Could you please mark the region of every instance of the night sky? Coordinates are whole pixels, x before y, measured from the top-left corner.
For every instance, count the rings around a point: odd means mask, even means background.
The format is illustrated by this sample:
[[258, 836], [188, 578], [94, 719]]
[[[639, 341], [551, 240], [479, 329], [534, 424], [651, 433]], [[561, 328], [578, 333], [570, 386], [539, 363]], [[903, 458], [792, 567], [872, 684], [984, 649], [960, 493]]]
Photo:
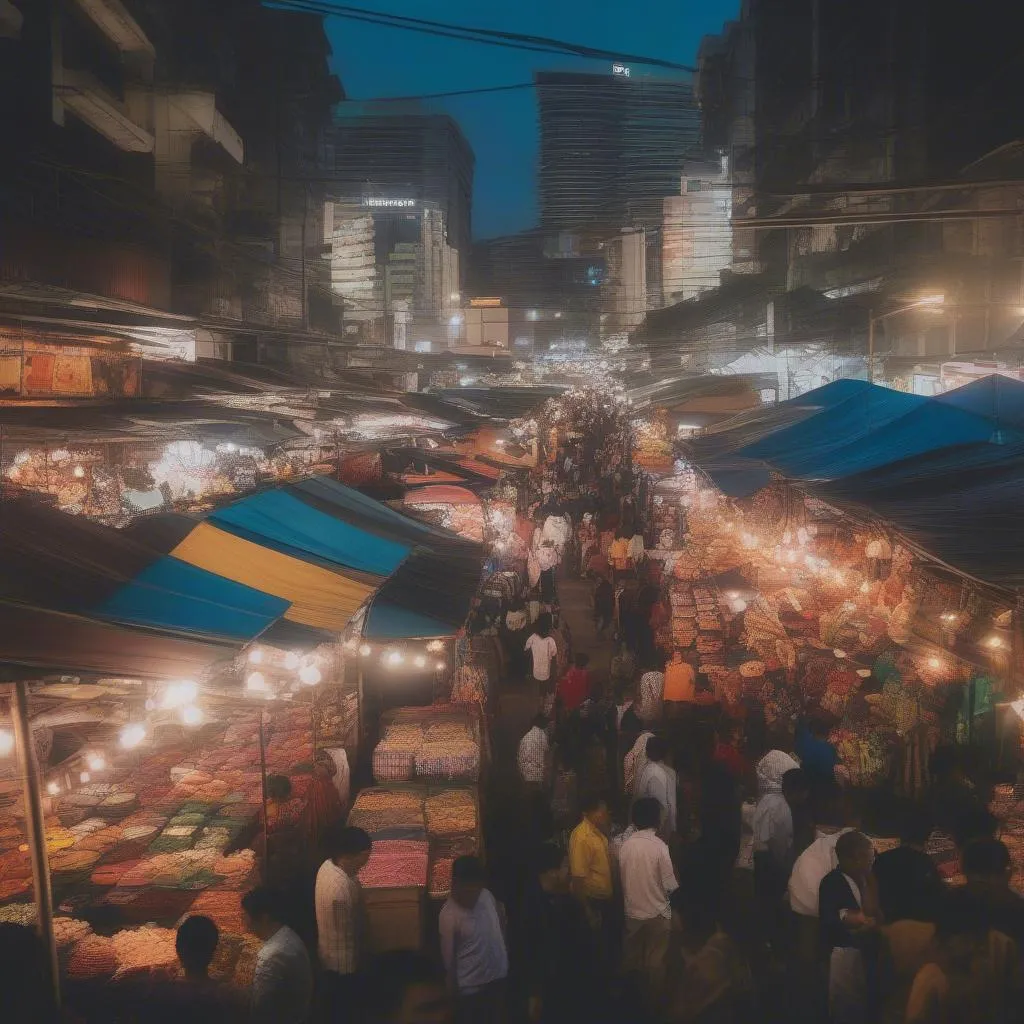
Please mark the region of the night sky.
[[[694, 64], [701, 37], [720, 30], [725, 19], [737, 16], [738, 0], [521, 0], [492, 5], [470, 0], [367, 0], [359, 6], [394, 14], [435, 19], [481, 28], [537, 34], [596, 47]], [[607, 63], [485, 46], [331, 18], [327, 23], [334, 51], [334, 65], [350, 98], [359, 99], [414, 95], [529, 82], [535, 70], [607, 70]], [[476, 154], [474, 234], [481, 239], [532, 227], [536, 220], [536, 169], [537, 151], [536, 98], [532, 89], [432, 101], [456, 117]]]

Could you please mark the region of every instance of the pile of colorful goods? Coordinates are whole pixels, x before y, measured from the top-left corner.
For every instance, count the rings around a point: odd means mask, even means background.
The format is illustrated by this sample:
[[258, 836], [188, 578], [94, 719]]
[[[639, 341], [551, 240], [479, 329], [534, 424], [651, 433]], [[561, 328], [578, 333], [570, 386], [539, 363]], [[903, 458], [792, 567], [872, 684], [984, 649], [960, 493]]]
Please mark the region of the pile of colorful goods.
[[92, 934], [83, 938], [72, 947], [68, 955], [65, 970], [69, 978], [79, 980], [112, 978], [118, 969], [118, 958], [116, 948], [111, 938]]
[[433, 836], [469, 835], [475, 833], [477, 828], [476, 803], [473, 792], [467, 789], [451, 789], [426, 797], [424, 808], [427, 832]]
[[422, 795], [415, 790], [372, 788], [363, 791], [358, 795], [349, 816], [349, 824], [363, 829], [374, 837], [401, 839], [416, 839], [425, 835], [425, 827]]
[[118, 963], [117, 978], [146, 973], [172, 974], [178, 962], [175, 947], [176, 932], [172, 929], [148, 925], [139, 928], [122, 930], [111, 936]]
[[416, 755], [415, 765], [417, 776], [430, 779], [445, 780], [475, 780], [479, 777], [480, 763], [480, 747], [469, 737], [436, 740], [425, 742]]
[[443, 857], [432, 860], [428, 888], [428, 895], [433, 899], [447, 899], [451, 891], [451, 884], [453, 860], [449, 857]]
[[396, 888], [420, 886], [425, 887], [427, 883], [429, 848], [425, 841], [374, 840], [369, 861], [359, 873], [360, 883], [367, 888]]

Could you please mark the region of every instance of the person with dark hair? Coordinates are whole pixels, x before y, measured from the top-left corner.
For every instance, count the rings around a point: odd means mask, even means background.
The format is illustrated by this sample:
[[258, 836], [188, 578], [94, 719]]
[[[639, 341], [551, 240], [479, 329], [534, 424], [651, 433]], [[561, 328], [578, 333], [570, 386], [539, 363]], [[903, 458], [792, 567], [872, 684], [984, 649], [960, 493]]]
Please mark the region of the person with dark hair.
[[430, 958], [419, 952], [410, 950], [396, 950], [377, 956], [367, 971], [364, 996], [365, 1018], [367, 1024], [453, 1024], [452, 1007], [443, 976]]
[[1004, 843], [995, 839], [984, 838], [972, 841], [964, 848], [961, 860], [962, 870], [967, 879], [966, 890], [972, 899], [982, 910], [990, 927], [1009, 936], [1024, 950], [1024, 900], [1010, 889], [1012, 866], [1009, 851]]
[[1019, 1003], [1021, 992], [1018, 950], [1014, 940], [990, 927], [984, 908], [966, 891], [954, 891], [945, 893], [939, 907], [934, 950], [929, 962], [921, 967], [914, 979], [906, 1005], [904, 1021], [908, 1024], [1004, 1024], [1020, 1020]]
[[838, 753], [828, 737], [830, 731], [826, 723], [819, 717], [812, 717], [798, 723], [795, 735], [794, 750], [807, 776], [812, 792], [816, 793], [824, 786], [830, 785], [835, 782], [835, 769], [839, 763]]
[[677, 795], [678, 783], [676, 772], [666, 764], [669, 753], [668, 743], [660, 736], [653, 736], [647, 740], [646, 751], [647, 762], [637, 781], [635, 791], [637, 800], [646, 797], [655, 798], [661, 807], [662, 817], [658, 832], [659, 836], [667, 842], [676, 835], [677, 823]]
[[501, 909], [491, 892], [485, 888], [485, 873], [480, 860], [473, 856], [460, 856], [453, 862], [451, 894], [441, 910], [439, 924], [441, 952], [447, 975], [449, 991], [457, 997], [457, 1017], [461, 1024], [486, 1024], [503, 1019], [505, 982], [508, 974], [508, 963]]
[[250, 890], [242, 899], [242, 908], [247, 930], [262, 940], [263, 944], [256, 958], [251, 997], [251, 1024], [305, 1024], [309, 1016], [313, 989], [313, 977], [308, 951], [298, 935], [284, 923], [285, 913], [281, 896], [273, 889], [263, 886]]
[[528, 637], [523, 650], [531, 656], [531, 670], [532, 678], [538, 685], [542, 692], [549, 691], [554, 665], [558, 654], [556, 643], [551, 634], [552, 623], [550, 614], [544, 613], [538, 619], [535, 631]]
[[572, 890], [584, 909], [589, 923], [601, 945], [602, 954], [607, 958], [610, 948], [608, 938], [610, 934], [613, 890], [613, 879], [608, 837], [610, 818], [607, 800], [602, 796], [590, 793], [581, 800], [582, 819], [570, 835], [569, 856]]
[[959, 846], [978, 835], [958, 837], [957, 833], [963, 829], [963, 825], [985, 809], [973, 786], [964, 774], [960, 757], [955, 748], [949, 745], [939, 745], [933, 752], [929, 760], [929, 768], [932, 781], [929, 792], [929, 807], [935, 827], [957, 838]]
[[320, 966], [323, 971], [323, 988], [324, 1004], [329, 1012], [356, 1001], [356, 980], [363, 954], [365, 913], [362, 892], [357, 875], [369, 860], [372, 844], [370, 836], [360, 828], [336, 826], [325, 836], [324, 845], [327, 858], [319, 868], [316, 879], [314, 897], [318, 936], [317, 947]]
[[828, 997], [830, 1018], [836, 1024], [862, 1024], [867, 1018], [868, 1004], [867, 981], [862, 953], [866, 934], [879, 925], [879, 916], [876, 910], [871, 871], [874, 852], [870, 840], [862, 832], [850, 831], [842, 834], [837, 841], [835, 851], [839, 866], [823, 878], [819, 888], [820, 935], [823, 950], [828, 960]]
[[874, 863], [873, 872], [878, 885], [880, 907], [887, 923], [905, 920], [929, 921], [934, 917], [935, 903], [941, 890], [941, 881], [932, 860], [923, 849], [931, 832], [931, 818], [926, 808], [916, 804], [909, 804], [901, 813], [900, 846], [879, 855]]
[[654, 797], [642, 797], [634, 802], [631, 821], [636, 831], [622, 845], [618, 855], [625, 909], [624, 971], [637, 973], [642, 977], [653, 1004], [658, 1004], [663, 988], [665, 959], [671, 928], [671, 913], [669, 899], [678, 886], [667, 844], [657, 835], [662, 815], [661, 805]]
[[597, 638], [603, 640], [608, 629], [612, 624], [614, 620], [615, 590], [610, 580], [605, 575], [600, 575], [595, 585], [593, 596], [593, 614]]
[[749, 769], [749, 765], [740, 748], [742, 729], [740, 723], [731, 719], [725, 719], [719, 727], [713, 752], [713, 760], [727, 771], [737, 783], [742, 782], [747, 776]]
[[525, 971], [529, 1002], [530, 1020], [542, 1024], [561, 1024], [566, 1021], [588, 1019], [596, 1006], [600, 987], [594, 984], [593, 972], [596, 950], [594, 938], [579, 902], [570, 893], [568, 867], [564, 853], [555, 844], [547, 843], [538, 848], [535, 858], [537, 885], [525, 916]]
[[191, 915], [179, 925], [176, 933], [175, 948], [186, 979], [190, 981], [204, 981], [209, 979], [209, 969], [219, 941], [219, 931], [213, 920], [203, 915]]

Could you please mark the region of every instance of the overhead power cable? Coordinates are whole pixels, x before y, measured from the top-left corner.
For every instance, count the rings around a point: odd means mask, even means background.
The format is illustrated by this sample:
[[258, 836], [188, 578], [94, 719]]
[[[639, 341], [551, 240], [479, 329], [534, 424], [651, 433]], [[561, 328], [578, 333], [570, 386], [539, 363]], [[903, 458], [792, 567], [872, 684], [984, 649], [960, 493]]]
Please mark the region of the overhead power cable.
[[350, 20], [360, 21], [404, 30], [515, 49], [572, 55], [585, 58], [609, 60], [626, 64], [638, 64], [681, 72], [694, 73], [696, 69], [692, 66], [654, 57], [616, 52], [544, 36], [457, 25], [453, 23], [391, 14], [320, 0], [274, 0], [273, 7], [297, 10]]

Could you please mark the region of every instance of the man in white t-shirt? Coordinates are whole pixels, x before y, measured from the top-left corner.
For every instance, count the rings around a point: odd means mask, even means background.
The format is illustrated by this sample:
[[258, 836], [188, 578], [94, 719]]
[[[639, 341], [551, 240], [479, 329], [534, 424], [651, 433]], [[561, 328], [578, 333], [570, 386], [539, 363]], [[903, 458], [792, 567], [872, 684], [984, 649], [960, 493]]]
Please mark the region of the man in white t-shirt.
[[542, 690], [550, 689], [553, 672], [553, 663], [557, 656], [557, 648], [554, 640], [550, 634], [550, 616], [542, 615], [538, 621], [537, 628], [526, 641], [525, 649], [532, 657], [531, 669], [533, 678], [540, 686]]

